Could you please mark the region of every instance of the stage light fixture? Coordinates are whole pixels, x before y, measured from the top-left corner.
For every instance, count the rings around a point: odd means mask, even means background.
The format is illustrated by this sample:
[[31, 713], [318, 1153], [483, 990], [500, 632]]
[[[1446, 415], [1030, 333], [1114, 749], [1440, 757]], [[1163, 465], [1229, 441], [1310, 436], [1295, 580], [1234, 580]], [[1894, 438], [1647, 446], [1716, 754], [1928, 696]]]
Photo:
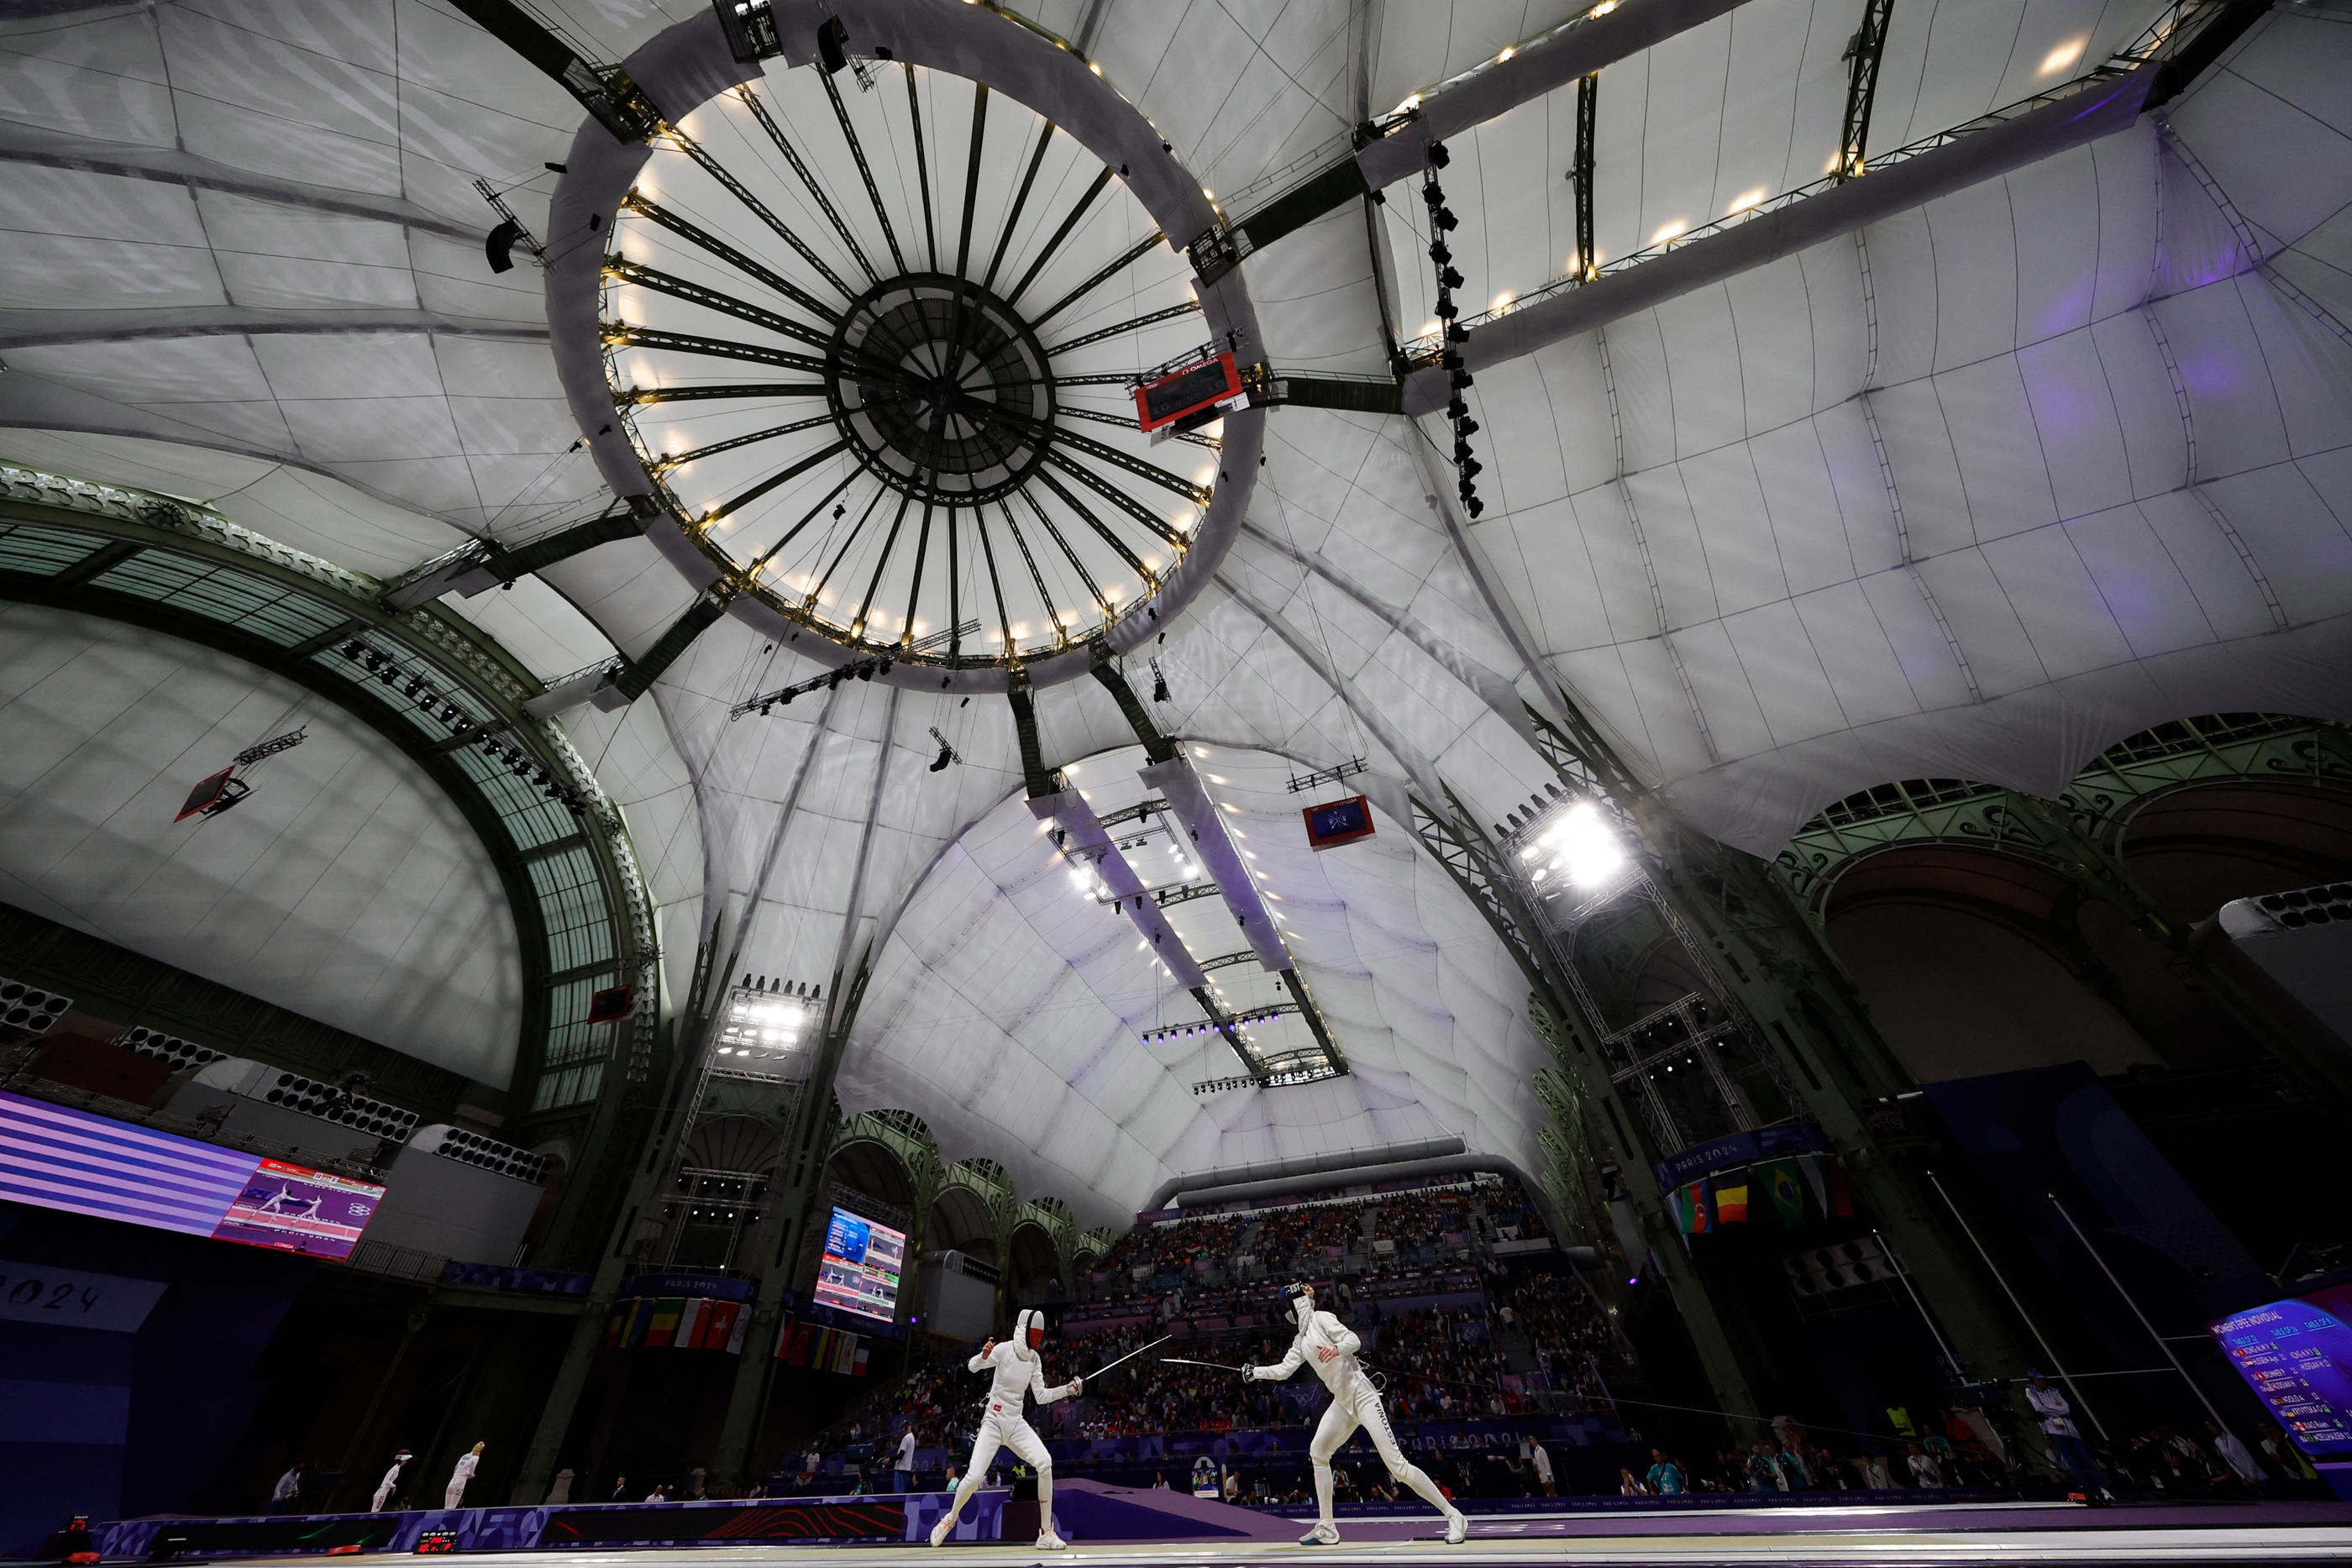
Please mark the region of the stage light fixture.
[[512, 249], [524, 232], [519, 219], [509, 217], [501, 222], [490, 231], [486, 239], [485, 248], [486, 259], [490, 269], [495, 275], [513, 270]]

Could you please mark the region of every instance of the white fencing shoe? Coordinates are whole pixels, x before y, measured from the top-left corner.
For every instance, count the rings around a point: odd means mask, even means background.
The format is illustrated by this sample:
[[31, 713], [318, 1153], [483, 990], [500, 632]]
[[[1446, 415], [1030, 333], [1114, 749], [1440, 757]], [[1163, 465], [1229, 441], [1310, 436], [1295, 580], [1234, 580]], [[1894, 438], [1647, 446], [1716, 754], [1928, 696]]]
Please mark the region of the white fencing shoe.
[[1448, 1513], [1445, 1539], [1446, 1544], [1461, 1544], [1466, 1540], [1468, 1530], [1468, 1520], [1459, 1510], [1454, 1510]]
[[943, 1515], [932, 1528], [929, 1535], [929, 1544], [935, 1548], [944, 1544], [954, 1521], [950, 1517]]
[[1037, 1550], [1045, 1551], [1057, 1551], [1066, 1550], [1067, 1543], [1049, 1528], [1041, 1531], [1034, 1544]]
[[1301, 1546], [1327, 1546], [1339, 1544], [1340, 1538], [1335, 1525], [1328, 1521], [1321, 1521], [1298, 1540]]

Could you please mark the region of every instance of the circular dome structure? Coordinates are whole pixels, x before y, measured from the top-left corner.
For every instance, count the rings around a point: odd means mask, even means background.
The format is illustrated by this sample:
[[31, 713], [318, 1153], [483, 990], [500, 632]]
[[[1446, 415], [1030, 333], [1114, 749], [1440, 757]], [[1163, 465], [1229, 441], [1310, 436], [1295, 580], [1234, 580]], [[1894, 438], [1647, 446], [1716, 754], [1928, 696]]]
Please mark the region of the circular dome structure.
[[[649, 497], [677, 531], [656, 538], [698, 584], [723, 581], [738, 615], [827, 661], [885, 660], [908, 683], [1001, 690], [1015, 667], [1039, 685], [1080, 673], [1093, 643], [1121, 651], [1158, 631], [1214, 569], [1248, 502], [1262, 414], [1247, 408], [1157, 444], [1137, 429], [1134, 387], [1225, 350], [1255, 363], [1255, 324], [1237, 274], [1202, 286], [1181, 246], [1215, 219], [1207, 197], [1142, 115], [1060, 45], [983, 7], [940, 5], [887, 38], [893, 13], [868, 19], [876, 37], [851, 37], [852, 69], [782, 67], [680, 107], [659, 79], [665, 65], [705, 44], [691, 28], [672, 29], [643, 51], [665, 122], [635, 165], [567, 175], [604, 254], [554, 258], [551, 309], [573, 408], [618, 411], [591, 439], [615, 489]], [[598, 267], [593, 299], [560, 281], [584, 259]], [[592, 329], [594, 359], [561, 340]]]

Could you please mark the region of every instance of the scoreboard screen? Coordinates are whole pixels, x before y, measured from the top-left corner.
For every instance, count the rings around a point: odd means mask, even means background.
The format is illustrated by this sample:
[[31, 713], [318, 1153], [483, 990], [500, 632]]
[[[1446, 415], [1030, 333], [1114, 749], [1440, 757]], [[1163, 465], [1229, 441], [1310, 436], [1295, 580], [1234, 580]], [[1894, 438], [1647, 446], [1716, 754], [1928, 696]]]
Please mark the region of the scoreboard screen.
[[1318, 851], [1339, 846], [1373, 835], [1374, 829], [1368, 798], [1360, 795], [1307, 808], [1303, 810], [1309, 847]]
[[1243, 391], [1234, 357], [1228, 351], [1212, 360], [1136, 389], [1139, 428], [1146, 433], [1241, 394]]

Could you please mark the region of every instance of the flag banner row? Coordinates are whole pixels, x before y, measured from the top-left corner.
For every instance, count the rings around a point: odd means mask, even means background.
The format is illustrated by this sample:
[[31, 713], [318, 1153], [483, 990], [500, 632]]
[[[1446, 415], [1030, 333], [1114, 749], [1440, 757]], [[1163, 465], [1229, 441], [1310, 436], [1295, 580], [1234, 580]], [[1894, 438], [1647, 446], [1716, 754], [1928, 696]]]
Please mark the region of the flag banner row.
[[871, 1343], [870, 1336], [800, 1319], [787, 1320], [780, 1333], [774, 1354], [775, 1359], [787, 1364], [841, 1375], [863, 1377], [867, 1375]]
[[751, 1312], [745, 1302], [700, 1297], [632, 1297], [615, 1301], [607, 1322], [604, 1346], [608, 1349], [662, 1348], [720, 1351], [741, 1354]]
[[1775, 1222], [1791, 1229], [1831, 1218], [1852, 1218], [1853, 1209], [1848, 1181], [1835, 1154], [1810, 1153], [1783, 1157], [1715, 1174], [1672, 1189], [1665, 1197], [1677, 1230], [1684, 1235], [1706, 1234], [1731, 1225]]

